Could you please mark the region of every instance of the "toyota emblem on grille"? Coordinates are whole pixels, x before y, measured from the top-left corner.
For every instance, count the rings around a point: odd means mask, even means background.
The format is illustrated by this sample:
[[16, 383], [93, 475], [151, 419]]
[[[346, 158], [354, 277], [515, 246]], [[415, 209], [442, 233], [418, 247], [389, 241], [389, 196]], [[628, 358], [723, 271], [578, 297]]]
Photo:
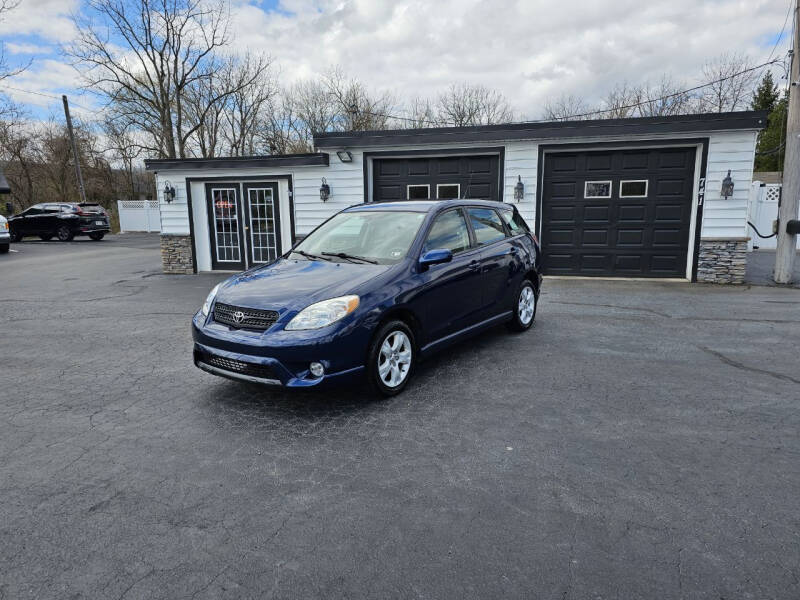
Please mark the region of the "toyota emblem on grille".
[[239, 324], [243, 321], [245, 316], [243, 312], [241, 311], [237, 311], [233, 313], [233, 318], [236, 323]]

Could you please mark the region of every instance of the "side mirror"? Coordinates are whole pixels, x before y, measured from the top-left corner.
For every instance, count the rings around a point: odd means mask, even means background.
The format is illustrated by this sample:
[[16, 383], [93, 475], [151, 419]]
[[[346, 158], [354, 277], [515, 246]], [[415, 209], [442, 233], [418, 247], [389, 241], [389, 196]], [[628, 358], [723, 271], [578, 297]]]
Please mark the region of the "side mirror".
[[419, 266], [423, 271], [432, 265], [451, 262], [453, 258], [452, 252], [448, 249], [434, 249], [426, 252], [419, 258]]

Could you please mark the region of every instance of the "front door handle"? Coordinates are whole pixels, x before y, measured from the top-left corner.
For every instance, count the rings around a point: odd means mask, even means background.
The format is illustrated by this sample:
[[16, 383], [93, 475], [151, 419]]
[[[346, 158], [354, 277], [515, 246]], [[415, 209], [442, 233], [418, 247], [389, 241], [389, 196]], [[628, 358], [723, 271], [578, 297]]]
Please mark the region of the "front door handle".
[[474, 271], [479, 269], [480, 265], [479, 261], [475, 260], [472, 260], [468, 265], [469, 269]]

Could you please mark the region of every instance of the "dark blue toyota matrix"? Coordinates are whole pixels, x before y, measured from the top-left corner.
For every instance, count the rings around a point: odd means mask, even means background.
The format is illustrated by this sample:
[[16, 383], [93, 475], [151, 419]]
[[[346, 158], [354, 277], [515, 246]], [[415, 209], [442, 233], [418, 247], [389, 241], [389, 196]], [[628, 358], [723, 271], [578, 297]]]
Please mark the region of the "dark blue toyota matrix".
[[513, 331], [526, 331], [534, 321], [541, 283], [539, 244], [514, 206], [492, 201], [452, 200], [448, 201], [407, 201], [353, 206], [334, 215], [283, 256], [272, 263], [237, 274], [215, 287], [193, 319], [194, 361], [199, 368], [223, 377], [293, 388], [304, 388], [364, 376], [377, 391], [388, 396], [399, 393], [407, 384], [419, 358], [502, 321]]

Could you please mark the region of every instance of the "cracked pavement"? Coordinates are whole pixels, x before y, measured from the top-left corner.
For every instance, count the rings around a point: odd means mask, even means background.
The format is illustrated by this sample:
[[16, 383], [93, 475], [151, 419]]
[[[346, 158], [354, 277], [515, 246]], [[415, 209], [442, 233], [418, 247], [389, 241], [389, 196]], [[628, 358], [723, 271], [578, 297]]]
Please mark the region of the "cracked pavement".
[[499, 327], [426, 362], [406, 392], [391, 400], [370, 399], [362, 389], [284, 394], [213, 377], [191, 366], [190, 317], [222, 274], [160, 275], [158, 236], [128, 234], [94, 242], [14, 244], [15, 253], [0, 257], [0, 347], [3, 364], [0, 397], [0, 598], [604, 598], [797, 598], [800, 594], [800, 374], [797, 345], [800, 334], [800, 290], [763, 287], [721, 287], [677, 283], [546, 280], [534, 329], [516, 336]]

